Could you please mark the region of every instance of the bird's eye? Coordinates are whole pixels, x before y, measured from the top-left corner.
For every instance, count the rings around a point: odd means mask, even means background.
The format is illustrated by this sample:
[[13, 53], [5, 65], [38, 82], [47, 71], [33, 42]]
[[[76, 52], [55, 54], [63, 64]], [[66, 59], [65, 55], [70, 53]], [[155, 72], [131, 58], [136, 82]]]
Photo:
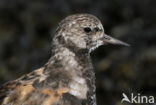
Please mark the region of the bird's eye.
[[97, 32], [100, 30], [100, 29], [96, 27], [95, 29], [94, 27], [94, 31]]
[[88, 33], [91, 31], [91, 28], [87, 27], [85, 27], [84, 30], [87, 34]]

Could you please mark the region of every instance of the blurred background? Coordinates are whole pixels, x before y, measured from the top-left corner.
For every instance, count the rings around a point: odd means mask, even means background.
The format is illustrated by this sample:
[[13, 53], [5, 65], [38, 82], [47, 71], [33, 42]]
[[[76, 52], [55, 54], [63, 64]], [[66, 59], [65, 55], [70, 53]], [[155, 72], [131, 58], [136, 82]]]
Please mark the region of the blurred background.
[[[106, 33], [114, 37], [124, 41], [132, 45], [131, 47], [111, 46], [102, 46], [91, 54], [96, 71], [97, 99], [97, 105], [129, 105], [127, 102], [121, 103], [122, 93], [126, 93], [129, 98], [131, 93], [144, 95], [149, 96], [151, 95], [156, 96], [156, 0], [88, 0], [0, 0], [0, 85], [7, 81], [15, 79], [21, 76], [22, 74], [30, 72], [34, 69], [38, 68], [45, 64], [48, 59], [49, 59], [51, 51], [51, 43], [52, 37], [59, 22], [64, 18], [69, 15], [77, 13], [90, 13], [98, 17], [104, 25]], [[147, 105], [145, 104], [136, 104], [139, 105]]]

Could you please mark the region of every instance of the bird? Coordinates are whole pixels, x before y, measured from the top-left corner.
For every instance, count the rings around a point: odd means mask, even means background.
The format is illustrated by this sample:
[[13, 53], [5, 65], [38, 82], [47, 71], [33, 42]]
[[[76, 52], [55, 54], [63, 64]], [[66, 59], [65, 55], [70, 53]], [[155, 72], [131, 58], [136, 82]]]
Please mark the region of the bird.
[[51, 56], [47, 62], [42, 67], [22, 76], [15, 80], [4, 83], [0, 88], [0, 105], [96, 105], [96, 93], [95, 78], [95, 74], [90, 55], [91, 51], [92, 52], [100, 46], [105, 45], [113, 44], [114, 45], [118, 45], [129, 46], [129, 44], [114, 38], [106, 34], [105, 34], [103, 26], [100, 20], [95, 16], [91, 14], [83, 13], [78, 14], [74, 14], [66, 17], [59, 23], [55, 33], [52, 41]]

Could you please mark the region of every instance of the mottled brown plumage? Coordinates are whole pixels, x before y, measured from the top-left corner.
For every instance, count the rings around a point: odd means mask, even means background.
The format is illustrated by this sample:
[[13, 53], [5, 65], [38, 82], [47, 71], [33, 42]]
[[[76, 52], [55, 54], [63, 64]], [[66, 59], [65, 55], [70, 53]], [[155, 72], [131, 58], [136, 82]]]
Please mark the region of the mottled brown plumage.
[[67, 17], [61, 21], [57, 29], [56, 33], [52, 42], [52, 55], [48, 62], [41, 68], [33, 71], [31, 73], [27, 74], [16, 80], [7, 83], [1, 86], [0, 91], [0, 105], [96, 105], [95, 86], [95, 75], [92, 66], [89, 53], [98, 47], [105, 44], [112, 44], [129, 45], [125, 43], [106, 35], [104, 31], [103, 27], [101, 23], [95, 16], [88, 14], [76, 14]]

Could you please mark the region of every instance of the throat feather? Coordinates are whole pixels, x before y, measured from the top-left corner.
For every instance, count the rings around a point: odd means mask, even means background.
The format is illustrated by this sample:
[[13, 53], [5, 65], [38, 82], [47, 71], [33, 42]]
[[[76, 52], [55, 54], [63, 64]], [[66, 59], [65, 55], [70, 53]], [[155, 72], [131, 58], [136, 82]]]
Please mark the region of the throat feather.
[[80, 99], [87, 99], [87, 93], [89, 89], [88, 88], [87, 83], [84, 77], [83, 76], [82, 72], [84, 68], [85, 67], [83, 67], [78, 63], [80, 62], [76, 60], [76, 54], [69, 50], [68, 48], [63, 47], [59, 49], [61, 50], [55, 55], [55, 58], [61, 60], [62, 64], [64, 68], [64, 70], [68, 72], [71, 78], [69, 85], [69, 90], [70, 88], [69, 92], [70, 94]]

